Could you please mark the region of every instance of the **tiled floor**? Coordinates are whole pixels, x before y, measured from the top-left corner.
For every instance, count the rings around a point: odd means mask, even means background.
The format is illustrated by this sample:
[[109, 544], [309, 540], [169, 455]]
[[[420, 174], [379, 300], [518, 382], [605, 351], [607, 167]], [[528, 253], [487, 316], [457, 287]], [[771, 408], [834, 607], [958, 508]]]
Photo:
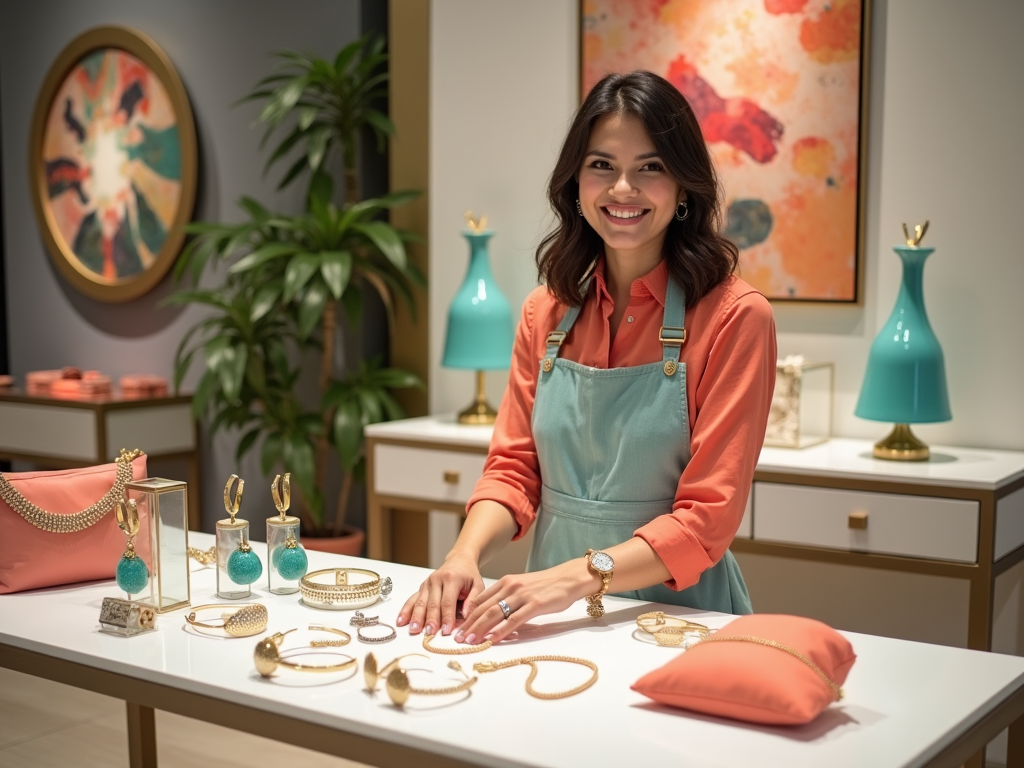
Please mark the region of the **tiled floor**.
[[[128, 764], [125, 703], [118, 700], [0, 668], [0, 765], [4, 768], [119, 768]], [[297, 766], [304, 768], [361, 768], [360, 764], [226, 729], [200, 721], [158, 711], [156, 717], [159, 765], [163, 768], [191, 768], [198, 765], [249, 768], [266, 765]]]

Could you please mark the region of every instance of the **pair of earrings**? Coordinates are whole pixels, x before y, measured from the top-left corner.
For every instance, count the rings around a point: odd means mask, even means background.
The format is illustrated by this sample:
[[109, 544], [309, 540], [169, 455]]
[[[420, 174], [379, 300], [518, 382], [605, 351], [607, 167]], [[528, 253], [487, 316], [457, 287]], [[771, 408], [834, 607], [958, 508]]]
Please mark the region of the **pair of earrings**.
[[[283, 579], [295, 581], [304, 576], [308, 568], [308, 559], [305, 551], [298, 542], [293, 532], [289, 533], [285, 544], [277, 547], [271, 552], [271, 564]], [[227, 561], [226, 568], [229, 578], [237, 584], [248, 585], [254, 583], [263, 575], [263, 565], [243, 535], [236, 550], [232, 552]], [[240, 507], [244, 488], [244, 480], [232, 474], [224, 491], [224, 504], [233, 525]], [[290, 473], [286, 473], [283, 478], [277, 474], [271, 488], [273, 499], [282, 519], [286, 517], [291, 502], [290, 483]], [[237, 489], [232, 498], [231, 487], [237, 479]]]

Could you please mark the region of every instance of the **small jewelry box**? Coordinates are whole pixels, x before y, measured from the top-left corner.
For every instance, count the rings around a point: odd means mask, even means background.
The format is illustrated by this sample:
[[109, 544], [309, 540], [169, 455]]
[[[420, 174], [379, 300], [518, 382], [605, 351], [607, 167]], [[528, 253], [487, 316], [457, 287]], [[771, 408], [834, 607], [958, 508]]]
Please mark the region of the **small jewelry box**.
[[806, 363], [802, 356], [791, 356], [777, 362], [775, 388], [768, 421], [764, 445], [775, 447], [802, 448], [826, 441], [831, 436], [834, 365], [830, 363]]

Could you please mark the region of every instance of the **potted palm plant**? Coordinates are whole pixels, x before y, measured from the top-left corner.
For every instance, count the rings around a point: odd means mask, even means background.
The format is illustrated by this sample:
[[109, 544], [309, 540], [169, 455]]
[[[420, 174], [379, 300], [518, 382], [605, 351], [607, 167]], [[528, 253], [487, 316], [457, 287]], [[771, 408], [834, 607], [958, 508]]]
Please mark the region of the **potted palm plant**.
[[[423, 385], [411, 372], [381, 366], [379, 360], [363, 361], [340, 375], [335, 372], [335, 339], [342, 313], [352, 325], [358, 323], [366, 289], [378, 293], [392, 320], [396, 298], [414, 309], [411, 287], [424, 281], [405, 251], [410, 235], [391, 226], [382, 216], [415, 195], [406, 191], [361, 201], [355, 165], [360, 131], [370, 127], [382, 151], [394, 129], [388, 117], [373, 106], [386, 92], [384, 41], [363, 39], [344, 47], [332, 61], [287, 51], [279, 53], [277, 71], [261, 81], [243, 101], [264, 100], [257, 122], [266, 128], [261, 147], [281, 128], [289, 128], [267, 159], [266, 170], [292, 154], [298, 154], [278, 184], [281, 189], [307, 176], [306, 208], [298, 216], [271, 212], [250, 197], [239, 202], [246, 217], [240, 224], [192, 223], [187, 229], [193, 236], [175, 267], [178, 279], [189, 273], [196, 282], [209, 265], [228, 264], [223, 284], [217, 288], [182, 290], [169, 299], [174, 304], [206, 304], [212, 314], [188, 332], [175, 353], [175, 388], [198, 358], [206, 362], [192, 404], [197, 417], [209, 416], [211, 432], [230, 427], [242, 431], [236, 454], [239, 460], [262, 440], [259, 460], [266, 475], [278, 466], [291, 473], [299, 494], [298, 512], [307, 537], [343, 536], [357, 554], [362, 542], [361, 532], [346, 537], [345, 517], [353, 484], [364, 470], [362, 428], [367, 424], [404, 416], [389, 390]], [[319, 402], [303, 403], [295, 391], [303, 348], [319, 350]], [[343, 480], [333, 511], [323, 492], [330, 448], [335, 448]], [[334, 204], [334, 181], [327, 170], [332, 153], [340, 159], [345, 202]]]

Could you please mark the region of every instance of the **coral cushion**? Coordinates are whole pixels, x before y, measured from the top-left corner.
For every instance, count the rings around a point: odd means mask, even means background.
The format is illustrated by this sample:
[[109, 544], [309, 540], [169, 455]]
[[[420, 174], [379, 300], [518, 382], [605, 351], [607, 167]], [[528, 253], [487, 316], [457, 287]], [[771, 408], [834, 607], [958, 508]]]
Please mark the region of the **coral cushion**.
[[[716, 642], [698, 644], [675, 657], [672, 661], [640, 678], [631, 688], [657, 702], [699, 712], [762, 724], [781, 725], [805, 724], [814, 719], [837, 698], [833, 689], [803, 661], [780, 649], [743, 641]], [[850, 643], [831, 627], [812, 619], [783, 615], [754, 614], [736, 619], [714, 634], [713, 638], [746, 636], [774, 641], [798, 651], [813, 662], [839, 687], [843, 684], [856, 658]]]

